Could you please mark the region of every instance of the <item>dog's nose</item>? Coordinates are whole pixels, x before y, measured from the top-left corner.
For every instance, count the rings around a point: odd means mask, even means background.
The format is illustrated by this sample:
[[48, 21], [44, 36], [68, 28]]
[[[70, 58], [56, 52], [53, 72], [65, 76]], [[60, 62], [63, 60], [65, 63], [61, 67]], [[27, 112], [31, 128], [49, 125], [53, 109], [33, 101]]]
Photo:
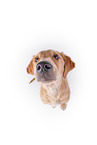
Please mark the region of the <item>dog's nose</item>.
[[46, 61], [42, 61], [38, 63], [36, 67], [37, 72], [39, 73], [43, 72], [47, 72], [51, 70], [52, 68], [52, 67], [51, 63], [50, 63]]

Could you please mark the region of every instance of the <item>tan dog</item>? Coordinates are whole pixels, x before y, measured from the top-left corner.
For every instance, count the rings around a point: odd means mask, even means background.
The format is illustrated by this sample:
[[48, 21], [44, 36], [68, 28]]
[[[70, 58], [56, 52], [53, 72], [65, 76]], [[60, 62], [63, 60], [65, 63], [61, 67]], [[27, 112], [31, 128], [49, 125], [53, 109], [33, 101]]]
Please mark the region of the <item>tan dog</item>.
[[35, 79], [39, 82], [41, 83], [41, 87], [40, 96], [43, 103], [53, 105], [51, 106], [56, 107], [57, 104], [61, 104], [61, 109], [65, 110], [64, 109], [66, 108], [66, 104], [68, 101], [70, 97], [70, 91], [66, 77], [67, 73], [75, 67], [75, 63], [67, 56], [61, 52], [62, 53], [60, 53], [56, 51], [50, 50], [46, 50], [48, 51], [42, 51], [35, 56], [34, 55], [30, 63], [27, 68], [27, 72], [30, 74], [35, 75]]

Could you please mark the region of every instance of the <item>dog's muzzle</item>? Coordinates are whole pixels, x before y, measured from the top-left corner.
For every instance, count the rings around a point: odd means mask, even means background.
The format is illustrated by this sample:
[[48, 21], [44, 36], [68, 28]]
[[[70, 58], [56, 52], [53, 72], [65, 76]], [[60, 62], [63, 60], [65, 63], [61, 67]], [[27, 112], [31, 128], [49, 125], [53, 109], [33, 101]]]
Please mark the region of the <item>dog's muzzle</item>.
[[36, 75], [37, 81], [39, 81], [45, 83], [45, 82], [48, 83], [53, 81], [56, 80], [56, 72], [54, 72], [53, 66], [50, 62], [46, 61], [40, 61], [36, 66]]
[[36, 67], [36, 71], [39, 73], [45, 72], [49, 72], [52, 68], [52, 64], [46, 61], [42, 61], [38, 63]]

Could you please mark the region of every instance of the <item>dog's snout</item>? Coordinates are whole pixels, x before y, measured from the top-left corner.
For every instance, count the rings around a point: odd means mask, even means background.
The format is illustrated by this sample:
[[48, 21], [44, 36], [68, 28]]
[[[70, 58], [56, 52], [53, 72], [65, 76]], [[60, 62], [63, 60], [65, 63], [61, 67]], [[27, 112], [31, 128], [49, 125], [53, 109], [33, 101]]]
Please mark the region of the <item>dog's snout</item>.
[[50, 71], [52, 68], [52, 67], [51, 63], [50, 63], [46, 61], [42, 61], [38, 63], [36, 67], [37, 72], [40, 73], [45, 71], [46, 72]]

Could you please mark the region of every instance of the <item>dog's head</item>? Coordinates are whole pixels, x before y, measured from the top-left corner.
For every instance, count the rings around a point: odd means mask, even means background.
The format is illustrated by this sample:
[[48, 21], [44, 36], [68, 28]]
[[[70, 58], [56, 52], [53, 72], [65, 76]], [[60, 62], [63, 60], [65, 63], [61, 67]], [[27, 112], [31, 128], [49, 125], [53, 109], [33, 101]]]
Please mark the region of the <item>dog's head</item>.
[[58, 80], [58, 78], [63, 76], [65, 78], [68, 72], [74, 68], [75, 67], [75, 63], [70, 59], [71, 58], [67, 56], [61, 52], [62, 53], [60, 53], [56, 51], [50, 50], [46, 50], [48, 51], [42, 51], [36, 55], [34, 56], [33, 57], [30, 63], [27, 68], [27, 72], [30, 74], [35, 75], [36, 80], [39, 82], [47, 84], [45, 83], [51, 83], [57, 80]]

